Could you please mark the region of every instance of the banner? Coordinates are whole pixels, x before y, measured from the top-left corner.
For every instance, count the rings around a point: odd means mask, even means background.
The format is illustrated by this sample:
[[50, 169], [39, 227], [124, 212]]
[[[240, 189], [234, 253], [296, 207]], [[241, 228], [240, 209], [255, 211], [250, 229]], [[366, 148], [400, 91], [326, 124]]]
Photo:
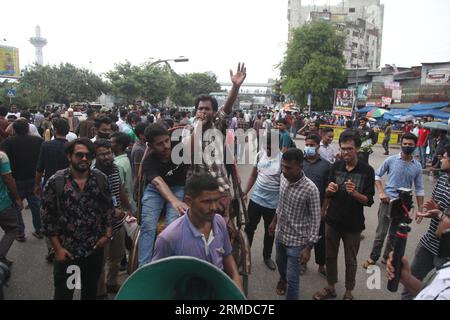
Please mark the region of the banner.
[[394, 90], [395, 89], [400, 89], [400, 84], [399, 82], [391, 81], [386, 80], [385, 82], [384, 80], [384, 85], [385, 89], [390, 89]]
[[395, 89], [393, 90], [392, 91], [392, 98], [394, 102], [399, 103], [401, 102], [402, 92], [402, 90], [400, 89]]
[[389, 106], [390, 106], [392, 102], [392, 98], [390, 97], [388, 97], [382, 96], [382, 107]]
[[4, 46], [0, 46], [0, 77], [20, 77], [19, 58], [19, 53], [17, 48]]
[[333, 114], [352, 117], [353, 108], [355, 100], [355, 90], [351, 89], [335, 89], [334, 101], [333, 106]]

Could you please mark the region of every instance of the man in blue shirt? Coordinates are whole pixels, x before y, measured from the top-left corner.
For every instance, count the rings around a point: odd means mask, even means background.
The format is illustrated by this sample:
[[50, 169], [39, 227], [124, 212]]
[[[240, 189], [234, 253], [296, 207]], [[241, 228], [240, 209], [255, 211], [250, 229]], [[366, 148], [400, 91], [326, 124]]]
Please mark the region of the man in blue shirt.
[[222, 196], [217, 181], [212, 177], [208, 175], [192, 176], [187, 182], [185, 188], [185, 202], [190, 208], [187, 213], [173, 222], [161, 232], [156, 241], [152, 261], [172, 256], [192, 256], [209, 262], [227, 273], [239, 288], [243, 289], [239, 273], [234, 259], [232, 253], [232, 249], [224, 218], [219, 214], [216, 213], [220, 211], [220, 200]]
[[286, 119], [282, 118], [282, 119], [277, 120], [277, 124], [279, 131], [279, 147], [281, 152], [284, 153], [290, 148], [295, 147], [295, 145], [291, 139], [288, 130], [287, 132], [288, 123]]
[[[382, 263], [386, 263], [389, 254], [393, 249], [394, 240], [397, 229], [397, 223], [392, 222], [389, 210], [389, 204], [392, 199], [398, 198], [397, 188], [404, 188], [412, 189], [413, 182], [415, 184], [417, 203], [420, 210], [423, 206], [424, 192], [424, 188], [421, 163], [413, 158], [413, 153], [417, 145], [417, 138], [414, 134], [408, 133], [401, 138], [401, 153], [390, 157], [385, 160], [380, 168], [375, 172], [375, 184], [381, 200], [378, 213], [378, 224], [375, 238], [369, 259], [364, 263], [363, 267], [366, 268], [376, 263], [380, 256], [384, 240], [389, 229], [389, 235], [383, 256]], [[382, 185], [381, 178], [386, 172], [388, 175], [388, 179], [385, 189]]]

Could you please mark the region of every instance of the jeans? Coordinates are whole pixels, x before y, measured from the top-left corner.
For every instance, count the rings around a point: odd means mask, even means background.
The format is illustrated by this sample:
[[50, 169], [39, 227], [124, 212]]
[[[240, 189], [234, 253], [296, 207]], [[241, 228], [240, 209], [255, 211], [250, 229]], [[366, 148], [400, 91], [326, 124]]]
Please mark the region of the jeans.
[[276, 211], [276, 209], [272, 209], [261, 206], [251, 200], [250, 199], [248, 207], [248, 211], [249, 221], [245, 228], [245, 231], [247, 234], [250, 246], [252, 245], [254, 234], [260, 221], [262, 216], [264, 223], [264, 235], [263, 258], [266, 259], [270, 259], [271, 257], [273, 244], [274, 242], [274, 237], [269, 235], [269, 231], [268, 230]]
[[[32, 218], [33, 224], [35, 231], [40, 232], [41, 230], [40, 204], [40, 199], [34, 195], [34, 179], [29, 180], [17, 180], [16, 183], [18, 192], [20, 197], [27, 200], [30, 209], [32, 214]], [[17, 212], [19, 224], [19, 235], [23, 235], [25, 231], [25, 227], [21, 211], [17, 209]]]
[[376, 230], [376, 234], [372, 249], [370, 256], [370, 260], [376, 261], [379, 259], [383, 246], [384, 241], [389, 230], [389, 236], [385, 248], [383, 256], [384, 259], [387, 259], [389, 254], [394, 248], [395, 237], [395, 233], [398, 228], [398, 223], [396, 223], [390, 218], [388, 210], [389, 210], [389, 204], [384, 203], [380, 203], [378, 213], [378, 225]]
[[5, 259], [8, 252], [16, 237], [18, 229], [18, 223], [16, 211], [14, 208], [10, 207], [6, 208], [0, 212], [0, 227], [4, 230], [4, 234], [0, 242], [0, 261]]
[[306, 246], [286, 246], [277, 240], [276, 243], [276, 262], [280, 276], [281, 280], [287, 283], [286, 300], [298, 300], [299, 298], [300, 265], [299, 258], [300, 254], [305, 247]]
[[427, 168], [426, 167], [426, 163], [427, 159], [426, 154], [426, 146], [422, 146], [424, 147], [419, 147], [420, 161], [421, 164], [423, 169]]
[[81, 300], [95, 300], [97, 293], [97, 285], [103, 266], [103, 249], [99, 249], [87, 257], [77, 258], [67, 262], [54, 262], [54, 285], [55, 287], [54, 300], [72, 300], [73, 298], [74, 289], [69, 289], [67, 284], [74, 284], [74, 279], [67, 279], [74, 276], [74, 272], [66, 272], [71, 271], [69, 267], [75, 265], [79, 267], [81, 279]]
[[293, 128], [291, 129], [292, 135], [292, 139], [296, 140], [294, 139], [296, 139], [297, 131], [298, 131], [297, 128]]
[[[160, 215], [166, 201], [152, 184], [149, 184], [145, 187], [142, 199], [142, 219], [139, 242], [138, 245], [138, 257], [139, 267], [150, 262], [152, 257], [154, 243], [156, 235], [157, 226]], [[177, 211], [170, 203], [167, 203], [166, 217], [165, 226], [167, 226], [180, 216]], [[181, 201], [183, 200], [184, 192], [184, 186], [175, 186], [170, 188], [174, 195]]]
[[384, 139], [383, 138], [382, 145], [386, 153], [389, 153], [389, 139]]
[[[410, 267], [412, 275], [421, 281], [427, 276], [429, 272], [438, 267], [442, 265], [446, 261], [433, 254], [419, 243], [416, 249], [414, 257]], [[402, 300], [412, 300], [415, 296], [404, 289], [402, 293]]]

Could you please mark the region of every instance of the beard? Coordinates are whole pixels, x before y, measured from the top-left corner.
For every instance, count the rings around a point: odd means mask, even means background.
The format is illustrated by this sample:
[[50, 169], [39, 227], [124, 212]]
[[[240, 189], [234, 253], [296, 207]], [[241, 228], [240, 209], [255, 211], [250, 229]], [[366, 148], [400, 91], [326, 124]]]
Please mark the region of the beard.
[[113, 162], [109, 163], [101, 163], [97, 161], [95, 165], [96, 169], [97, 169], [104, 173], [104, 174], [108, 176], [112, 174], [113, 172], [114, 167]]
[[83, 164], [85, 163], [81, 164], [77, 163], [72, 163], [72, 165], [73, 169], [81, 173], [83, 173], [89, 170], [90, 166], [90, 164], [89, 163]]

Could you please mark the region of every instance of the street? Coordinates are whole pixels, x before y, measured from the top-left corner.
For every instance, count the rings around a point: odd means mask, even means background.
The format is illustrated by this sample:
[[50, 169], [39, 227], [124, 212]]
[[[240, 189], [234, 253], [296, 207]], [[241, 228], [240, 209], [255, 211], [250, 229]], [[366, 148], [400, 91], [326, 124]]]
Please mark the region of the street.
[[[15, 241], [7, 257], [15, 262], [12, 267], [12, 275], [9, 281], [9, 286], [5, 288], [5, 299], [53, 299], [53, 286], [52, 265], [48, 264], [44, 258], [47, 252], [44, 240], [39, 240], [31, 235], [32, 227], [30, 210], [25, 210], [24, 215], [27, 241], [23, 243]], [[380, 267], [381, 286], [375, 289], [377, 283], [372, 276], [370, 283], [373, 289], [368, 289], [367, 282], [372, 274], [368, 274], [362, 265], [369, 255], [377, 225], [378, 196], [376, 193], [374, 206], [365, 209], [366, 229], [363, 233], [365, 237], [361, 244], [358, 256], [358, 270], [354, 295], [357, 300], [394, 300], [399, 299], [400, 293], [391, 293], [386, 289], [387, 283], [385, 272], [385, 266], [380, 263], [376, 264]], [[261, 221], [256, 232], [252, 250], [252, 273], [249, 279], [249, 299], [255, 300], [272, 299], [285, 299], [275, 293], [275, 289], [278, 279], [278, 272], [269, 270], [265, 265], [262, 258], [263, 228], [263, 222]], [[314, 251], [311, 256], [306, 273], [300, 279], [300, 295], [302, 299], [310, 300], [315, 292], [323, 288], [326, 284], [326, 279], [317, 272], [317, 267], [314, 262]], [[420, 238], [426, 231], [429, 221], [424, 221], [419, 225], [412, 223], [412, 230], [409, 236], [406, 251], [406, 255], [411, 262], [416, 246]], [[336, 286], [338, 299], [342, 299], [344, 292], [344, 283], [345, 269], [343, 248], [341, 244], [341, 249], [339, 257], [339, 282]], [[370, 157], [370, 163], [376, 170], [385, 158], [382, 147], [378, 145], [374, 148], [374, 152]], [[244, 186], [251, 171], [251, 165], [243, 165], [239, 169]], [[428, 176], [424, 175], [426, 199], [430, 197], [433, 185]], [[296, 143], [298, 147], [304, 149], [304, 139], [297, 139]], [[396, 153], [400, 150], [391, 148], [391, 154]], [[332, 144], [337, 151], [338, 146], [335, 140]], [[124, 272], [120, 279], [122, 280], [126, 277]], [[275, 261], [275, 248], [272, 257]], [[75, 297], [80, 296], [76, 292]]]

